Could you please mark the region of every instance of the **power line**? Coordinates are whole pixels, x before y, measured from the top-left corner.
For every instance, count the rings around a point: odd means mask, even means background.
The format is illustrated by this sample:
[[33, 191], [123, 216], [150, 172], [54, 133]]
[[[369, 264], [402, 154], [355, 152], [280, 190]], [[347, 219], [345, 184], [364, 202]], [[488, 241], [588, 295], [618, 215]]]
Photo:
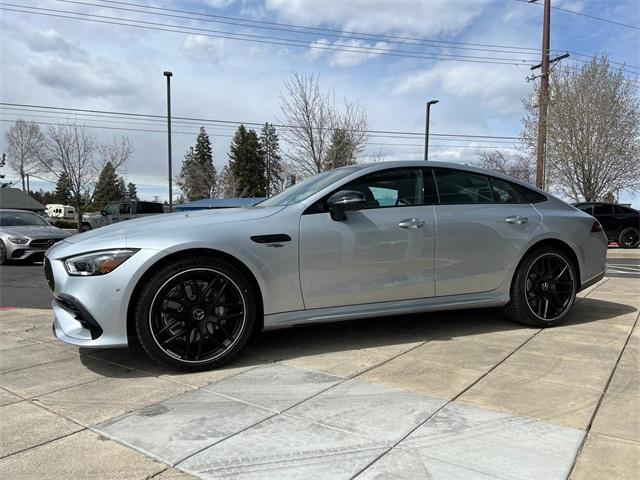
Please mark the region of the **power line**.
[[[47, 110], [55, 110], [67, 112], [76, 112], [100, 114], [105, 114], [143, 118], [156, 118], [165, 119], [164, 115], [134, 113], [134, 112], [111, 111], [91, 109], [82, 109], [66, 107], [58, 107], [46, 105], [26, 104], [6, 102], [0, 102], [0, 106], [33, 108]], [[173, 116], [172, 119], [179, 120], [188, 120], [198, 122], [209, 122], [236, 125], [243, 124], [249, 126], [263, 126], [265, 123], [241, 121], [237, 121], [222, 119], [213, 119], [193, 117], [185, 117]], [[472, 134], [458, 134], [430, 133], [430, 136], [472, 138], [479, 139], [483, 138], [513, 140], [517, 140], [521, 137], [511, 136], [499, 136]], [[416, 137], [424, 137], [424, 132], [415, 132], [392, 130], [365, 130], [366, 133], [371, 134], [410, 135]], [[295, 125], [279, 124], [273, 123], [273, 127], [295, 129], [300, 127]]]
[[[143, 8], [147, 10], [112, 6], [106, 7], [112, 9], [139, 13], [230, 25], [306, 34], [315, 34], [319, 29], [324, 35], [336, 38], [364, 40], [382, 40], [388, 43], [407, 45], [422, 45], [432, 48], [443, 48], [482, 51], [496, 53], [520, 53], [524, 54], [541, 53], [540, 49], [531, 47], [483, 44], [425, 39], [421, 39], [417, 37], [398, 37], [389, 35], [360, 32], [351, 32], [331, 29], [262, 21], [219, 15], [215, 15], [185, 10], [149, 6], [136, 3], [111, 0], [96, 0], [102, 3], [122, 5], [129, 7]], [[97, 4], [75, 0], [54, 0], [59, 2], [89, 6], [102, 6]], [[553, 50], [554, 54], [566, 51], [573, 55], [592, 59], [592, 55], [569, 50]], [[639, 69], [640, 68], [622, 62], [610, 61], [611, 64]], [[160, 12], [169, 12], [187, 14], [188, 16]], [[577, 61], [587, 63], [590, 61], [577, 59]], [[458, 45], [469, 45], [474, 47], [467, 47]], [[212, 20], [214, 18], [222, 20]]]
[[[115, 127], [100, 125], [83, 125], [83, 128], [103, 130], [126, 131], [153, 133], [159, 133], [166, 134], [166, 130], [158, 130], [134, 128], [122, 127]], [[513, 148], [513, 145], [493, 145], [489, 146], [483, 145], [456, 145], [436, 144], [438, 145], [431, 145], [435, 147], [446, 148], [493, 149], [506, 148]], [[370, 145], [381, 146], [390, 146], [411, 147], [422, 148], [422, 144], [387, 143], [382, 142], [371, 142]], [[47, 126], [56, 126], [63, 125], [63, 123], [55, 122], [34, 121], [31, 123]], [[208, 133], [209, 136], [216, 137], [221, 137], [232, 138], [234, 135], [214, 134]], [[194, 132], [172, 131], [172, 133], [184, 135], [194, 135]], [[14, 120], [4, 119], [0, 119], [0, 121], [5, 123], [14, 122]]]
[[[640, 30], [639, 26], [628, 24], [613, 20], [605, 18], [592, 15], [577, 11], [555, 6], [551, 6], [552, 9], [588, 18], [590, 19], [608, 23], [620, 26], [637, 30]], [[523, 0], [515, 0], [521, 3], [541, 5], [535, 1]]]
[[293, 47], [371, 55], [378, 55], [429, 60], [458, 61], [462, 62], [500, 65], [529, 66], [534, 60], [526, 59], [484, 56], [476, 56], [439, 53], [425, 53], [413, 51], [387, 49], [379, 47], [356, 46], [313, 43], [304, 40], [230, 32], [137, 20], [56, 9], [18, 5], [7, 3], [0, 3], [0, 10], [50, 17], [61, 18], [128, 27], [173, 33], [188, 34], [258, 43]]

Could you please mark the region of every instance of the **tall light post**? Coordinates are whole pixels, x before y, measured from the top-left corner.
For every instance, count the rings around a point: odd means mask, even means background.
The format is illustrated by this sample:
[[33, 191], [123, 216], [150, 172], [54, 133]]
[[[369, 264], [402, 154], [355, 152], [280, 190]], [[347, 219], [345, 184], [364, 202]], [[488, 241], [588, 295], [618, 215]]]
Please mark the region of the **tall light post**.
[[430, 119], [430, 112], [431, 106], [437, 104], [440, 100], [429, 100], [426, 105], [426, 115], [425, 136], [424, 159], [424, 161], [428, 161], [428, 149], [429, 141]]
[[167, 136], [168, 152], [168, 162], [169, 196], [169, 211], [172, 212], [172, 207], [173, 203], [172, 196], [172, 157], [171, 134], [171, 107], [170, 84], [170, 80], [172, 76], [172, 71], [165, 71], [164, 74], [167, 80], [167, 130], [168, 138]]

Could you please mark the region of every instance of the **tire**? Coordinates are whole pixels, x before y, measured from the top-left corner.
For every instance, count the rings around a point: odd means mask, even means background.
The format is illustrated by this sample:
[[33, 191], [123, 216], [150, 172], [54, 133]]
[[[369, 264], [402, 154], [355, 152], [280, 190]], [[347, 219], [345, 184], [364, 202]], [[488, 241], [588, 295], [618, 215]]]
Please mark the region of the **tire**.
[[3, 241], [1, 239], [0, 241], [0, 265], [5, 265], [7, 262], [7, 254], [6, 247]]
[[92, 229], [91, 225], [87, 223], [83, 223], [81, 226], [81, 232], [86, 232], [92, 230]]
[[178, 369], [190, 371], [208, 370], [227, 363], [241, 351], [254, 329], [256, 311], [255, 294], [249, 281], [240, 271], [227, 262], [208, 256], [199, 256], [191, 258], [173, 261], [161, 267], [143, 286], [135, 306], [135, 324], [138, 340], [148, 355], [160, 363]]
[[503, 309], [506, 316], [517, 323], [540, 328], [551, 327], [560, 324], [571, 310], [575, 301], [578, 284], [576, 268], [571, 258], [562, 250], [552, 247], [542, 247], [528, 253], [521, 262], [515, 273], [510, 290], [510, 301]]
[[640, 244], [640, 232], [637, 228], [633, 227], [625, 227], [620, 233], [617, 240], [618, 245], [622, 248], [628, 249], [633, 248], [637, 248]]

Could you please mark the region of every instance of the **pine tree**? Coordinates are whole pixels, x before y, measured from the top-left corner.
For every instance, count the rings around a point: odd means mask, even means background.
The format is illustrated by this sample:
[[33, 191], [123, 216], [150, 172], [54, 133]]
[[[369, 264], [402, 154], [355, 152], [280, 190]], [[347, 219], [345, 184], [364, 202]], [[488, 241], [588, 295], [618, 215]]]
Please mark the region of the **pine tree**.
[[247, 130], [242, 123], [235, 134], [230, 148], [229, 161], [229, 170], [235, 180], [235, 196], [246, 197], [262, 197], [266, 196], [266, 171], [263, 152], [257, 135], [255, 131], [251, 129]]
[[102, 210], [109, 201], [120, 200], [124, 198], [126, 194], [126, 188], [124, 180], [122, 177], [118, 176], [111, 162], [107, 162], [100, 173], [93, 196], [91, 208], [99, 210]]
[[279, 144], [279, 138], [275, 128], [272, 124], [266, 123], [261, 130], [260, 141], [261, 148], [264, 154], [266, 181], [267, 179], [267, 196], [271, 196], [280, 192], [283, 188], [283, 182], [284, 172], [281, 160], [281, 156]]
[[56, 185], [55, 189], [54, 194], [55, 203], [66, 205], [70, 204], [72, 200], [72, 196], [71, 192], [69, 179], [65, 172], [62, 172], [59, 176]]
[[346, 130], [337, 127], [332, 133], [330, 145], [326, 155], [324, 171], [349, 165], [354, 165], [356, 162], [354, 154], [355, 150], [352, 139]]
[[187, 199], [190, 201], [206, 198], [211, 198], [217, 196], [216, 187], [216, 170], [213, 164], [212, 148], [209, 137], [202, 126], [197, 137], [195, 147], [190, 147], [184, 158], [178, 183]]
[[137, 192], [137, 188], [135, 184], [131, 182], [127, 184], [126, 191], [126, 198], [129, 200], [137, 200], [138, 198]]

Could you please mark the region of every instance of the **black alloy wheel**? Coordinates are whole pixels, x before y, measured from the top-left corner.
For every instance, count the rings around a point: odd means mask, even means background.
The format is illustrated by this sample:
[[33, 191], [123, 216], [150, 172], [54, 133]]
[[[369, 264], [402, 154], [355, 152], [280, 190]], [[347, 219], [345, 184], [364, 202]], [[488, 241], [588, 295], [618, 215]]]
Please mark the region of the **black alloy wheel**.
[[555, 326], [561, 322], [570, 311], [575, 301], [578, 285], [576, 269], [571, 258], [563, 251], [554, 247], [542, 247], [527, 254], [515, 272], [510, 291], [510, 301], [503, 309], [506, 315], [514, 321], [530, 326], [541, 327]]
[[561, 256], [554, 253], [547, 253], [538, 257], [529, 268], [526, 283], [526, 296], [527, 304], [532, 313], [545, 322], [552, 321], [561, 316], [572, 302], [575, 292], [575, 283], [571, 267], [567, 260]]
[[0, 265], [4, 265], [7, 261], [7, 253], [6, 248], [4, 242], [0, 240]]
[[175, 263], [164, 269], [146, 286], [137, 308], [136, 321], [140, 343], [153, 358], [165, 364], [188, 370], [205, 370], [229, 361], [243, 346], [253, 329], [255, 310], [252, 290], [241, 273], [227, 263], [206, 257]]
[[618, 243], [621, 248], [637, 248], [640, 244], [640, 230], [633, 227], [627, 227], [621, 231], [618, 239]]

